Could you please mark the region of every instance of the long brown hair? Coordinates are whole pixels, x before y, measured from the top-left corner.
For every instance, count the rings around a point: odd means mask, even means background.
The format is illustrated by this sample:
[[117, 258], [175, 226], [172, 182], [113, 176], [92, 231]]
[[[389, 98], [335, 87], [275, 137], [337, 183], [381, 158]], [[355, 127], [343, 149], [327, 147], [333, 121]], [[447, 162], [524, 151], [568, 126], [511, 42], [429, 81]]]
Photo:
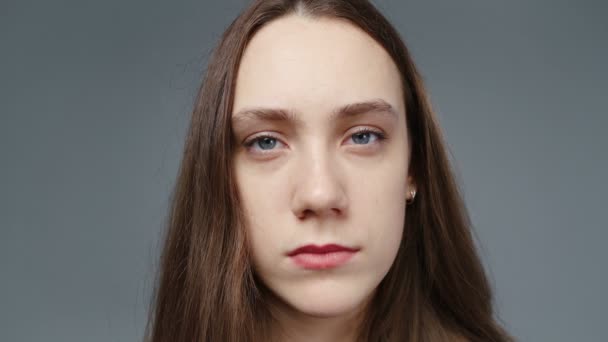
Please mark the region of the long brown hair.
[[511, 337], [502, 329], [493, 315], [492, 291], [475, 248], [469, 217], [451, 169], [441, 131], [426, 95], [422, 80], [398, 32], [370, 2], [363, 0], [261, 0], [254, 2], [237, 17], [226, 30], [212, 55], [194, 106], [177, 182], [172, 194], [164, 247], [146, 333], [146, 340], [151, 342], [180, 341], [266, 341], [271, 319], [264, 301], [264, 287], [256, 277], [250, 264], [246, 232], [232, 171], [233, 142], [230, 122], [237, 70], [246, 45], [258, 29], [274, 19], [290, 14], [346, 20], [362, 29], [379, 43], [390, 55], [399, 69], [402, 81], [408, 131], [412, 145], [410, 169], [418, 189], [416, 199], [408, 208], [401, 245], [394, 263], [378, 288], [360, 332], [361, 341], [446, 341], [461, 338], [472, 341], [512, 341]]

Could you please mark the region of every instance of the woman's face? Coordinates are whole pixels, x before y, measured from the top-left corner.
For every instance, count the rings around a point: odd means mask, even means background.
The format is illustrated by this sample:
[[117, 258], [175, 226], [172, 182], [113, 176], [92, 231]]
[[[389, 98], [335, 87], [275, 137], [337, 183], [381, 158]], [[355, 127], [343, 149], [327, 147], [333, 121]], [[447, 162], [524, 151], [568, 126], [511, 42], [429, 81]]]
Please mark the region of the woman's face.
[[238, 72], [232, 119], [233, 133], [238, 146], [234, 156], [235, 177], [246, 218], [255, 272], [287, 309], [317, 317], [331, 317], [353, 312], [368, 300], [393, 263], [402, 237], [405, 216], [409, 155], [404, 105], [398, 70], [391, 58], [371, 37], [351, 24], [331, 19], [309, 19], [294, 15], [281, 18], [266, 25], [253, 37], [246, 49]]

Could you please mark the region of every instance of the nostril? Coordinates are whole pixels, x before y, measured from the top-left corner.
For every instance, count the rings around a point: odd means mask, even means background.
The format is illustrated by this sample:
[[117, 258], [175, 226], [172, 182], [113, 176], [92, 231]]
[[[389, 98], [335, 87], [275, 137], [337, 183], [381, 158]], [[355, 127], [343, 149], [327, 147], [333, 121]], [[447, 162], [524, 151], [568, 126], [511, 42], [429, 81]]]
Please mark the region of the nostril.
[[314, 214], [314, 211], [310, 209], [306, 209], [302, 211], [298, 217], [299, 219], [303, 219], [306, 218], [306, 217]]
[[[319, 216], [324, 214], [323, 213], [315, 210], [313, 209], [306, 209], [302, 211], [297, 215], [298, 219], [306, 219], [307, 217], [311, 217], [319, 215]], [[342, 210], [338, 208], [332, 208], [327, 211], [327, 212], [334, 216], [338, 216], [342, 215]]]

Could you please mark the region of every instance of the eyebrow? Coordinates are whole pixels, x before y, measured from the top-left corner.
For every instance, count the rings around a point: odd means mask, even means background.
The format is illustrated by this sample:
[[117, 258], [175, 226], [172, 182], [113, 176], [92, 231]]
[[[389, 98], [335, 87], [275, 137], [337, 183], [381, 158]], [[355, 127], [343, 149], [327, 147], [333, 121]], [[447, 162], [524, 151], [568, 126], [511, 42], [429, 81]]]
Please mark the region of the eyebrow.
[[[386, 115], [395, 119], [399, 118], [395, 108], [385, 100], [379, 99], [375, 99], [367, 101], [352, 103], [334, 109], [329, 119], [332, 123], [349, 118], [357, 117], [374, 112]], [[277, 108], [253, 107], [243, 109], [234, 114], [232, 119], [237, 122], [244, 119], [255, 119], [263, 121], [284, 121], [293, 123], [297, 125], [302, 125], [302, 121], [295, 111], [286, 109]]]

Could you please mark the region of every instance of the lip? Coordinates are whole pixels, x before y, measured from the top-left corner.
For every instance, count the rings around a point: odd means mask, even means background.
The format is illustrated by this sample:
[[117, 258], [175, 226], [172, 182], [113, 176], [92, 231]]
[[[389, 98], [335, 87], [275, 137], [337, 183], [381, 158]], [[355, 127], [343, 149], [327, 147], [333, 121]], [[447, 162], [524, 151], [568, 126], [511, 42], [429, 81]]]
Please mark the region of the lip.
[[297, 265], [305, 269], [311, 269], [316, 270], [334, 268], [342, 265], [349, 261], [359, 250], [358, 248], [352, 248], [343, 246], [336, 244], [321, 245], [323, 246], [311, 245], [306, 245], [298, 248], [292, 251], [287, 254], [293, 261]]

